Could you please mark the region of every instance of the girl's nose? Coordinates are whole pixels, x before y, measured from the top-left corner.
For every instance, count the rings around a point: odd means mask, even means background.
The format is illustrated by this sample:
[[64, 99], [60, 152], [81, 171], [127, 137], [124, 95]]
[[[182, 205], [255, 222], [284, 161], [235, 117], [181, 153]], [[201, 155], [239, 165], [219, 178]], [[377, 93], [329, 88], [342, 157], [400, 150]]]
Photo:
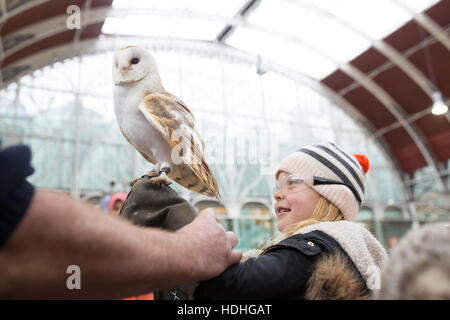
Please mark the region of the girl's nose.
[[274, 199], [277, 201], [284, 199], [284, 195], [279, 191], [281, 190], [277, 190], [274, 194]]

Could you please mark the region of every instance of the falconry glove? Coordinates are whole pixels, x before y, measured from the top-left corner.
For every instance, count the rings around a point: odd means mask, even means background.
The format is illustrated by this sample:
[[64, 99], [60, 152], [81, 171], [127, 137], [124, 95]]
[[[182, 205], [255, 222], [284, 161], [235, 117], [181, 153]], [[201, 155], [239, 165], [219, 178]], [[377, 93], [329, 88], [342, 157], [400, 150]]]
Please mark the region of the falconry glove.
[[[128, 194], [119, 215], [124, 218], [130, 220], [133, 224], [146, 227], [155, 227], [164, 229], [170, 231], [175, 231], [179, 229], [193, 221], [197, 215], [197, 211], [184, 199], [177, 194], [174, 190], [164, 183], [152, 181], [155, 176], [144, 176], [137, 180]], [[192, 294], [197, 284], [189, 283], [167, 290], [160, 291], [154, 293], [155, 299], [160, 300], [183, 300], [192, 299]]]

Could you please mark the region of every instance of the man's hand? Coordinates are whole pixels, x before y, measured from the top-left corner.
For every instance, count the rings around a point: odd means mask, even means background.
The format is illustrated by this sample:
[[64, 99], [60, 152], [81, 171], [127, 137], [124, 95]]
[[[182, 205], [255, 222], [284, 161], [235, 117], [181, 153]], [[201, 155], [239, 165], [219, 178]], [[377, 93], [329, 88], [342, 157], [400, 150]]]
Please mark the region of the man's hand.
[[231, 232], [225, 232], [224, 228], [215, 221], [214, 209], [206, 209], [197, 219], [197, 210], [187, 201], [166, 184], [158, 182], [153, 176], [146, 175], [136, 181], [128, 195], [119, 215], [137, 225], [149, 228], [159, 228], [172, 232], [174, 249], [160, 247], [167, 255], [168, 259], [175, 258], [176, 266], [172, 271], [172, 279], [179, 274], [191, 281], [181, 283], [175, 288], [166, 288], [156, 293], [155, 298], [163, 300], [171, 300], [173, 291], [178, 292], [180, 298], [191, 298], [197, 281], [211, 278], [220, 274], [231, 264], [239, 260], [241, 252], [231, 250], [238, 242], [236, 236]]
[[184, 254], [186, 258], [186, 263], [191, 263], [191, 277], [196, 280], [204, 280], [212, 278], [218, 275], [231, 265], [239, 262], [242, 256], [242, 252], [238, 250], [232, 250], [238, 242], [236, 235], [230, 231], [226, 232], [223, 226], [218, 223], [215, 218], [215, 211], [209, 207], [198, 214], [194, 221], [176, 232], [179, 237], [180, 245], [180, 253]]

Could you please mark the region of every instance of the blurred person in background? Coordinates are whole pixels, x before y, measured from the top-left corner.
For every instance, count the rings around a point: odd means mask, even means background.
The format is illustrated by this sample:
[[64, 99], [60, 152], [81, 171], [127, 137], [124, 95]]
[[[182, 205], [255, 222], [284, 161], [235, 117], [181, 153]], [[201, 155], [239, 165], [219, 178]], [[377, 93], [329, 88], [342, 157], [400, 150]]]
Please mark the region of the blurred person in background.
[[110, 198], [111, 200], [111, 195], [107, 194], [101, 200], [99, 204], [101, 209], [106, 213], [110, 212], [109, 211], [108, 205], [109, 203]]
[[110, 213], [115, 216], [119, 216], [120, 211], [126, 199], [127, 195], [126, 193], [122, 192], [119, 192], [112, 194], [108, 202], [108, 208]]
[[388, 244], [388, 254], [390, 254], [392, 249], [397, 245], [399, 240], [398, 239], [397, 237], [391, 237], [390, 239], [389, 237]]
[[408, 232], [392, 250], [388, 260], [382, 268], [381, 281], [381, 288], [376, 295], [376, 299], [387, 300], [426, 300], [430, 299], [435, 300], [439, 299], [450, 300], [450, 224], [439, 223], [441, 224], [430, 224]]

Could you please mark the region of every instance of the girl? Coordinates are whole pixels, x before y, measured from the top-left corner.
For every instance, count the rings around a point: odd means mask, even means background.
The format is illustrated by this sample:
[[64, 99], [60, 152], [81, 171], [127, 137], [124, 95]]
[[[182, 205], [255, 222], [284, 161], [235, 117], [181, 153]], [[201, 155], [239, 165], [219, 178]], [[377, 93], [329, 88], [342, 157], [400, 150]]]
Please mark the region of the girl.
[[364, 227], [354, 222], [363, 199], [366, 175], [370, 164], [364, 155], [351, 156], [330, 142], [303, 148], [289, 155], [279, 164], [275, 175], [277, 186], [274, 196], [276, 202], [274, 207], [278, 222], [277, 227], [281, 234], [264, 249], [253, 257], [232, 266], [216, 278], [200, 283], [195, 292], [195, 298], [200, 299], [371, 299], [371, 290], [379, 288], [379, 273], [381, 265], [387, 256], [383, 247]]

